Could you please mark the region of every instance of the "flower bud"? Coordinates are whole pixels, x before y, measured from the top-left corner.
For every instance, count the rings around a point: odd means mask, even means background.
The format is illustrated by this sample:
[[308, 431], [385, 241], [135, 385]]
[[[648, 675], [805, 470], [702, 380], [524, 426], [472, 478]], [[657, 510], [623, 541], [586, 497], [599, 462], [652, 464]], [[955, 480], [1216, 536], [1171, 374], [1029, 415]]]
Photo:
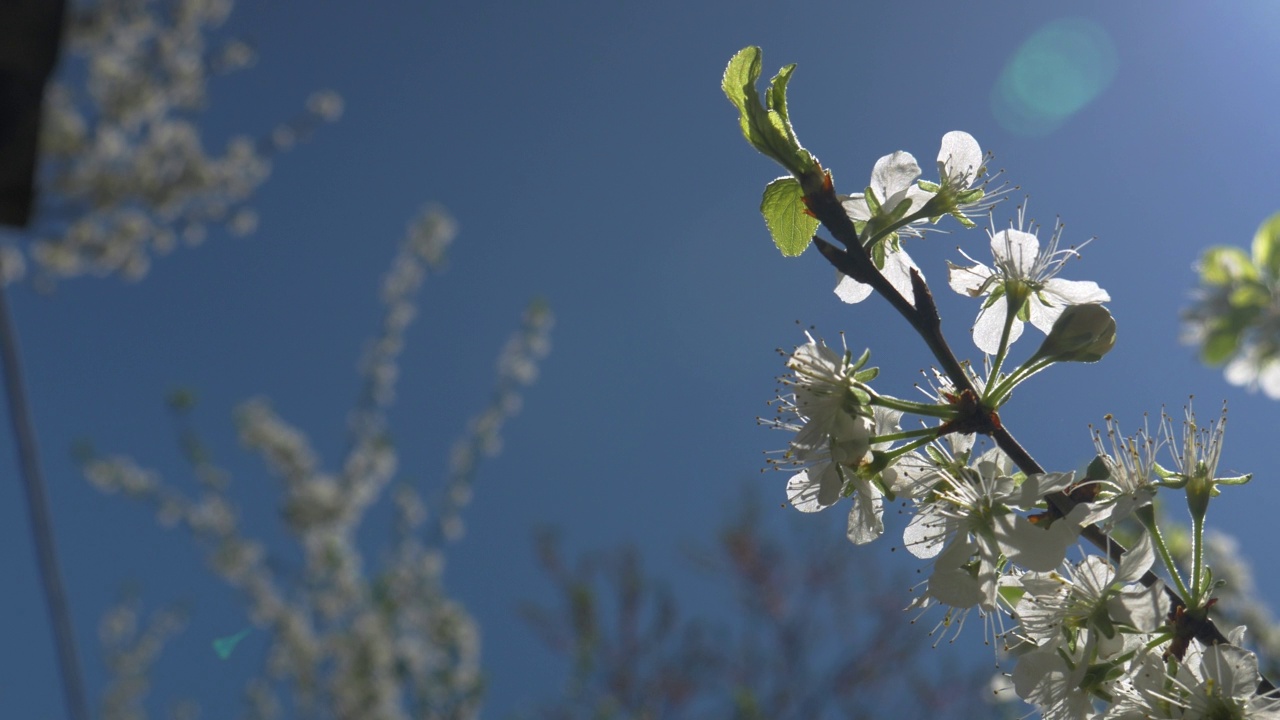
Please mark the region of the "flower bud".
[[1116, 335], [1116, 323], [1109, 312], [1100, 304], [1081, 304], [1068, 306], [1059, 317], [1034, 357], [1057, 362], [1097, 362], [1114, 347]]

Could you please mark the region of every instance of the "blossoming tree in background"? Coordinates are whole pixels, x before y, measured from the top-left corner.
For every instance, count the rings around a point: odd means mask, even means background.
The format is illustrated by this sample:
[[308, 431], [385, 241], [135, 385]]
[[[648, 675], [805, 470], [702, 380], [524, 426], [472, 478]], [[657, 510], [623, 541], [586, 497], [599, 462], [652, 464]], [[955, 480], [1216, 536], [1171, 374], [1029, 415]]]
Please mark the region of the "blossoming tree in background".
[[[797, 256], [812, 243], [839, 274], [835, 292], [844, 302], [858, 302], [874, 292], [884, 298], [921, 338], [936, 364], [934, 394], [925, 402], [899, 398], [875, 386], [869, 351], [858, 353], [811, 336], [789, 356], [773, 427], [793, 434], [776, 466], [790, 473], [785, 493], [797, 510], [815, 512], [849, 501], [848, 538], [856, 544], [873, 542], [884, 534], [884, 502], [901, 500], [912, 513], [902, 540], [909, 553], [932, 564], [913, 604], [919, 615], [934, 612], [940, 632], [957, 634], [967, 621], [978, 622], [1005, 658], [1012, 690], [1047, 718], [1215, 718], [1280, 717], [1280, 700], [1244, 643], [1244, 626], [1223, 632], [1210, 616], [1223, 582], [1207, 562], [1207, 507], [1224, 486], [1244, 484], [1251, 478], [1218, 475], [1226, 418], [1201, 423], [1188, 406], [1181, 424], [1164, 415], [1154, 435], [1146, 428], [1126, 438], [1112, 422], [1096, 443], [1097, 457], [1084, 472], [1048, 472], [1017, 441], [998, 413], [1017, 386], [1060, 362], [1097, 362], [1115, 345], [1116, 323], [1102, 304], [1110, 296], [1093, 282], [1058, 278], [1073, 249], [1060, 249], [1061, 226], [1043, 243], [1021, 207], [1009, 229], [988, 229], [993, 261], [947, 262], [950, 288], [979, 302], [973, 336], [982, 362], [961, 362], [946, 339], [930, 287], [907, 247], [948, 216], [969, 229], [978, 215], [992, 213], [1005, 188], [992, 188], [979, 144], [965, 132], [946, 133], [937, 157], [937, 179], [921, 180], [921, 169], [910, 154], [900, 151], [879, 159], [863, 192], [838, 194], [830, 172], [798, 141], [787, 108], [786, 90], [795, 66], [784, 67], [771, 81], [762, 102], [757, 90], [762, 64], [758, 47], [736, 53], [727, 66], [721, 87], [738, 111], [742, 133], [751, 145], [789, 171], [766, 187], [761, 209], [775, 243], [785, 256]], [[1184, 499], [1191, 518], [1187, 563], [1178, 563], [1156, 513], [1157, 499]], [[1028, 321], [1046, 336], [1020, 363], [1012, 350]], [[1077, 558], [1072, 551], [1083, 540], [1101, 553]], [[1253, 260], [1264, 265], [1276, 258], [1265, 242]], [[1251, 279], [1237, 261], [1219, 275]], [[982, 450], [974, 436], [987, 436], [995, 446]], [[1127, 547], [1116, 538], [1123, 530], [1132, 537]], [[835, 242], [817, 234], [820, 224]]]
[[[456, 226], [443, 210], [430, 209], [414, 222], [381, 288], [384, 319], [363, 360], [364, 391], [350, 418], [350, 444], [340, 469], [322, 470], [304, 435], [275, 415], [264, 399], [246, 402], [240, 412], [241, 439], [283, 480], [285, 516], [307, 559], [301, 580], [268, 565], [266, 549], [240, 526], [225, 473], [213, 464], [189, 425], [190, 395], [175, 396], [172, 407], [201, 492], [185, 497], [127, 458], [82, 454], [86, 475], [98, 488], [151, 500], [164, 524], [182, 524], [210, 547], [212, 568], [245, 594], [254, 621], [272, 635], [268, 667], [247, 692], [258, 717], [319, 712], [337, 718], [475, 717], [481, 693], [478, 632], [469, 614], [445, 593], [440, 581], [443, 544], [461, 534], [461, 517], [480, 458], [499, 450], [502, 426], [519, 409], [521, 388], [535, 379], [539, 360], [549, 351], [550, 311], [538, 301], [530, 305], [499, 359], [495, 391], [488, 409], [475, 416], [452, 451], [442, 499], [428, 520], [419, 489], [403, 485], [394, 491], [396, 522], [391, 560], [371, 572], [354, 539], [366, 512], [381, 499], [398, 467], [385, 422], [398, 375], [397, 361], [424, 276], [440, 269]], [[302, 115], [257, 140], [236, 136], [221, 153], [206, 151], [197, 120], [206, 103], [209, 77], [249, 66], [254, 59], [251, 47], [235, 40], [215, 45], [209, 38], [231, 11], [231, 0], [100, 0], [73, 6], [67, 13], [63, 78], [47, 91], [41, 130], [40, 193], [19, 245], [5, 245], [1, 259], [7, 283], [19, 279], [30, 264], [39, 287], [82, 274], [141, 279], [155, 256], [202, 241], [212, 226], [246, 235], [257, 226], [251, 196], [269, 174], [271, 157], [342, 114], [342, 100], [333, 92], [314, 93]], [[100, 632], [114, 680], [100, 705], [103, 718], [144, 718], [148, 668], [180, 623], [180, 613], [164, 610], [140, 625], [136, 597], [107, 613]], [[89, 717], [60, 590], [50, 601], [58, 625], [69, 716]], [[22, 381], [5, 355], [11, 400]], [[32, 522], [51, 537], [48, 522]]]
[[336, 120], [342, 114], [342, 99], [330, 90], [311, 94], [303, 114], [260, 139], [234, 136], [219, 153], [206, 149], [196, 120], [208, 104], [208, 79], [251, 66], [255, 51], [241, 40], [212, 43], [210, 33], [224, 22], [233, 7], [232, 0], [97, 0], [72, 5], [67, 17], [62, 77], [47, 90], [41, 132], [41, 193], [30, 235], [30, 255], [43, 282], [85, 274], [118, 274], [134, 280], [146, 274], [153, 256], [165, 254], [180, 244], [195, 245], [205, 240], [210, 227], [224, 226], [234, 234], [251, 234], [258, 219], [248, 200], [269, 175], [271, 156], [310, 134], [318, 123]]
[[[363, 393], [349, 417], [349, 448], [335, 469], [324, 469], [304, 433], [278, 416], [264, 398], [242, 404], [237, 422], [243, 446], [261, 455], [283, 490], [282, 514], [305, 562], [298, 574], [267, 563], [267, 547], [242, 525], [229, 491], [230, 475], [215, 465], [188, 424], [189, 401], [180, 396], [175, 403], [186, 455], [201, 486], [198, 496], [188, 497], [128, 457], [84, 455], [85, 477], [103, 492], [124, 494], [153, 505], [161, 524], [182, 526], [208, 548], [211, 569], [243, 594], [253, 622], [269, 634], [267, 668], [246, 690], [253, 718], [284, 716], [381, 719], [477, 717], [483, 690], [478, 628], [467, 610], [448, 595], [441, 581], [446, 543], [462, 533], [460, 510], [469, 502], [478, 461], [500, 449], [503, 424], [520, 408], [522, 388], [536, 379], [539, 361], [548, 353], [552, 317], [545, 304], [533, 302], [497, 360], [497, 383], [488, 406], [473, 418], [452, 450], [439, 501], [428, 515], [421, 487], [391, 481], [401, 474], [385, 415], [394, 398], [399, 356], [416, 309], [414, 298], [426, 275], [440, 268], [455, 231], [452, 220], [438, 210], [429, 210], [414, 222], [382, 285], [383, 319], [362, 361]], [[102, 629], [116, 679], [104, 705], [104, 717], [114, 720], [143, 715], [147, 673], [173, 620], [170, 613], [160, 613], [140, 632], [134, 610], [124, 605], [106, 617]], [[371, 562], [355, 541], [369, 510], [388, 496], [396, 512], [390, 551], [381, 565]]]
[[[52, 0], [8, 3], [2, 12], [6, 49], [0, 68], [0, 162], [4, 162], [0, 222], [20, 229], [14, 241], [0, 244], [0, 282], [7, 284], [22, 278], [33, 263], [36, 287], [51, 288], [54, 280], [88, 273], [139, 278], [147, 271], [153, 254], [167, 252], [179, 242], [201, 242], [209, 225], [225, 225], [235, 232], [250, 232], [257, 221], [246, 201], [269, 173], [269, 155], [288, 144], [290, 135], [307, 134], [319, 121], [337, 119], [342, 101], [331, 92], [314, 95], [305, 115], [277, 129], [267, 141], [232, 140], [222, 155], [207, 153], [194, 121], [205, 105], [208, 76], [249, 65], [254, 55], [243, 42], [208, 47], [205, 33], [221, 23], [231, 8], [230, 0], [100, 0], [80, 3]], [[68, 716], [78, 719], [88, 715], [65, 593], [61, 587], [51, 521], [20, 365], [17, 336], [0, 287], [0, 355], [39, 571], [52, 621]], [[64, 80], [45, 85], [60, 53]]]

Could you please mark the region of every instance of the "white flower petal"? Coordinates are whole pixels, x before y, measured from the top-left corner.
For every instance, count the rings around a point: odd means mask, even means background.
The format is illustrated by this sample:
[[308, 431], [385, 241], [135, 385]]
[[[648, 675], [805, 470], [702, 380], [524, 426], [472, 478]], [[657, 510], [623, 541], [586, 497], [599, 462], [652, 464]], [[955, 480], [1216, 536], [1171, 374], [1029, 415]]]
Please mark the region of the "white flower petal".
[[1011, 274], [1021, 278], [1026, 278], [1031, 276], [1039, 254], [1040, 243], [1036, 235], [1011, 228], [994, 234], [991, 239], [991, 247], [993, 255], [998, 263], [1006, 268], [1006, 274]]
[[951, 185], [962, 188], [968, 188], [976, 178], [978, 169], [982, 166], [983, 155], [978, 142], [968, 133], [961, 131], [950, 131], [943, 136], [940, 151], [937, 158], [940, 175]]
[[859, 487], [854, 496], [854, 503], [849, 515], [847, 526], [847, 537], [855, 544], [866, 544], [880, 537], [885, 532], [882, 519], [883, 509], [883, 498], [877, 489], [868, 482], [859, 482]]
[[1224, 644], [1217, 644], [1206, 649], [1203, 654], [1203, 665], [1202, 670], [1205, 680], [1213, 680], [1208, 689], [1218, 698], [1228, 697], [1239, 700], [1244, 700], [1254, 695], [1261, 677], [1258, 668], [1257, 657], [1252, 653], [1242, 648]]
[[896, 496], [911, 498], [922, 496], [930, 489], [939, 475], [936, 467], [927, 459], [915, 453], [906, 453], [881, 474], [887, 489]]
[[1111, 300], [1109, 294], [1092, 281], [1072, 281], [1054, 277], [1044, 283], [1042, 292], [1060, 299], [1065, 304], [1086, 304], [1107, 302]]
[[1137, 582], [1154, 564], [1155, 554], [1151, 538], [1147, 533], [1143, 531], [1138, 542], [1123, 555], [1116, 574], [1115, 582], [1124, 583], [1130, 583]]
[[1059, 318], [1066, 308], [1065, 304], [1046, 305], [1037, 297], [1031, 297], [1029, 301], [1029, 319], [1032, 325], [1048, 335]]
[[979, 263], [969, 267], [962, 267], [948, 261], [948, 281], [951, 288], [957, 293], [971, 297], [977, 297], [984, 294], [989, 288], [985, 286], [992, 277], [991, 269]]
[[[980, 312], [973, 328], [973, 334], [975, 345], [984, 352], [990, 355], [995, 355], [998, 351], [1001, 337], [1007, 313], [1007, 302], [1006, 298], [1000, 298], [994, 303]], [[1010, 345], [1019, 338], [1023, 330], [1021, 321], [1015, 318], [1010, 329], [1009, 341]]]
[[841, 204], [847, 214], [853, 221], [867, 221], [870, 217], [870, 211], [863, 193], [859, 193], [845, 197]]
[[1225, 379], [1232, 385], [1247, 386], [1258, 380], [1259, 372], [1255, 359], [1249, 355], [1238, 355], [1226, 365], [1224, 372]]
[[987, 604], [994, 581], [994, 569], [980, 557], [979, 570], [975, 575], [967, 566], [974, 553], [978, 551], [977, 545], [967, 539], [957, 539], [938, 556], [932, 573], [929, 578], [927, 593], [941, 602], [954, 608], [961, 609]]
[[885, 258], [885, 263], [882, 273], [894, 288], [914, 306], [914, 292], [910, 276], [913, 269], [920, 274], [923, 280], [923, 275], [910, 257], [905, 251], [900, 250], [888, 253]]
[[1280, 399], [1280, 362], [1273, 360], [1269, 360], [1261, 369], [1258, 374], [1258, 380], [1265, 394], [1272, 399]]
[[1074, 472], [1067, 472], [1063, 473], [1042, 473], [1030, 475], [1019, 488], [1020, 497], [1016, 506], [1029, 510], [1037, 503], [1049, 494], [1060, 491], [1064, 491], [1074, 482]]
[[[904, 151], [898, 151], [893, 154], [881, 157], [874, 166], [870, 184], [880, 202], [884, 203], [891, 198], [907, 189], [921, 175], [921, 170], [913, 155]], [[893, 207], [883, 207], [887, 211]]]
[[1169, 600], [1164, 587], [1158, 583], [1149, 588], [1137, 585], [1126, 588], [1118, 595], [1110, 597], [1107, 602], [1107, 613], [1115, 622], [1133, 627], [1144, 632], [1152, 632], [1166, 621], [1169, 610]]
[[1011, 561], [1029, 570], [1041, 572], [1048, 572], [1058, 567], [1065, 559], [1067, 548], [1076, 541], [1080, 528], [1075, 524], [1073, 516], [1081, 518], [1089, 511], [1085, 505], [1079, 505], [1065, 518], [1059, 518], [1047, 528], [1034, 524], [1026, 517], [1013, 513], [997, 514], [993, 519], [997, 539], [1001, 549]]
[[943, 515], [922, 510], [913, 517], [904, 532], [904, 545], [913, 556], [923, 559], [933, 558], [939, 554], [943, 548], [946, 540], [958, 526], [957, 521]]
[[832, 465], [828, 464], [823, 466], [817, 466], [797, 473], [789, 479], [786, 488], [788, 501], [798, 510], [804, 512], [817, 512], [830, 506], [832, 502], [824, 502], [820, 499], [822, 486], [821, 477], [827, 470], [833, 470]]
[[870, 296], [873, 290], [871, 286], [857, 281], [846, 275], [837, 271], [838, 277], [838, 282], [834, 292], [844, 302], [852, 304], [860, 302]]

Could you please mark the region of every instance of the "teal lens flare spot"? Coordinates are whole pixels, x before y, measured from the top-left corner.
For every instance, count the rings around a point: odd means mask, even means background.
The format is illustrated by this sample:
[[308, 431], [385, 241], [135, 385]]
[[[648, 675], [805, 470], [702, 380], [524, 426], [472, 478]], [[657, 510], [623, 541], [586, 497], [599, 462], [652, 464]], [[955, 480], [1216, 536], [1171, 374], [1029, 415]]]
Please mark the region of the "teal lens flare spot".
[[1106, 30], [1093, 21], [1080, 18], [1069, 18], [1051, 21], [1031, 35], [1016, 51], [1004, 68], [994, 87], [991, 98], [993, 114], [1002, 127], [1016, 134], [1039, 138], [1052, 133], [1096, 98], [1113, 81], [1117, 67], [1117, 54], [1115, 46]]
[[238, 633], [226, 637], [215, 639], [212, 644], [215, 652], [221, 659], [226, 660], [241, 640], [249, 634], [250, 630], [247, 628]]

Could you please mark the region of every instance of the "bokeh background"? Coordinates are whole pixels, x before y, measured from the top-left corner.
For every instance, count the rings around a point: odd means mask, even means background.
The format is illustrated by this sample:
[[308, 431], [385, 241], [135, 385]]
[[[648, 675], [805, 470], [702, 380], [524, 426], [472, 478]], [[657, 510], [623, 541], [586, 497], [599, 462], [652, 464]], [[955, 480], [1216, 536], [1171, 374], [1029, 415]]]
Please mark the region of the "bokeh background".
[[[552, 589], [533, 562], [532, 530], [555, 525], [573, 551], [634, 542], [687, 606], [714, 614], [725, 595], [687, 563], [681, 546], [704, 538], [753, 484], [780, 522], [783, 475], [760, 472], [766, 450], [784, 447], [784, 436], [756, 427], [782, 365], [774, 349], [802, 341], [800, 323], [872, 351], [883, 391], [908, 395], [928, 361], [923, 347], [879, 300], [846, 307], [833, 296], [834, 274], [814, 252], [784, 260], [773, 248], [757, 210], [761, 189], [781, 171], [745, 144], [718, 81], [729, 56], [748, 43], [763, 47], [766, 77], [786, 62], [800, 64], [788, 94], [799, 139], [835, 172], [838, 190], [860, 191], [877, 157], [905, 148], [930, 171], [943, 132], [970, 131], [1018, 189], [994, 213], [1001, 227], [1028, 194], [1031, 215], [1048, 225], [1061, 216], [1068, 245], [1098, 237], [1063, 276], [1096, 281], [1110, 292], [1120, 337], [1115, 350], [1098, 365], [1054, 369], [1023, 386], [1001, 417], [1044, 466], [1071, 470], [1092, 456], [1088, 426], [1110, 412], [1129, 430], [1166, 407], [1177, 416], [1190, 395], [1206, 416], [1231, 403], [1224, 468], [1257, 475], [1252, 485], [1223, 493], [1209, 521], [1239, 536], [1265, 595], [1276, 598], [1274, 443], [1280, 404], [1228, 384], [1178, 342], [1180, 313], [1196, 280], [1192, 263], [1208, 244], [1247, 245], [1258, 223], [1277, 209], [1280, 3], [1249, 0], [1214, 6], [1203, 2], [1050, 4], [716, 1], [623, 3], [241, 2], [222, 31], [257, 46], [257, 66], [215, 81], [202, 128], [211, 147], [238, 133], [265, 134], [321, 87], [345, 97], [345, 116], [278, 160], [253, 203], [261, 222], [252, 238], [212, 237], [204, 246], [162, 258], [141, 283], [86, 279], [60, 283], [54, 293], [12, 292], [64, 569], [91, 694], [106, 680], [93, 652], [99, 616], [131, 582], [148, 608], [188, 602], [191, 624], [169, 647], [153, 678], [157, 699], [195, 698], [209, 719], [235, 716], [243, 682], [260, 668], [265, 640], [252, 632], [226, 661], [209, 644], [250, 625], [236, 595], [204, 569], [202, 550], [183, 533], [158, 527], [147, 508], [97, 492], [81, 478], [70, 449], [83, 438], [103, 452], [127, 452], [176, 483], [190, 483], [163, 400], [176, 387], [198, 393], [197, 426], [232, 478], [246, 527], [284, 547], [276, 484], [257, 459], [238, 450], [231, 418], [236, 403], [263, 394], [332, 461], [343, 448], [346, 411], [358, 396], [357, 360], [378, 316], [377, 287], [408, 222], [428, 200], [446, 205], [461, 226], [446, 273], [428, 280], [402, 362], [403, 378], [392, 419], [404, 479], [438, 487], [451, 442], [487, 399], [496, 357], [530, 297], [545, 296], [557, 316], [552, 353], [505, 436], [504, 452], [481, 468], [464, 538], [449, 549], [446, 584], [480, 619], [489, 687], [486, 717], [509, 717], [560, 688], [564, 672], [514, 612], [519, 600], [547, 600]], [[0, 714], [16, 718], [60, 718], [55, 664], [9, 440], [0, 447], [0, 548], [5, 576]], [[945, 327], [962, 357], [978, 355], [966, 335], [978, 306], [945, 290], [945, 260], [987, 254], [986, 233], [956, 228], [909, 247], [942, 300]], [[886, 560], [899, 520], [883, 543], [848, 551], [871, 564]], [[978, 632], [936, 651], [967, 657]], [[809, 519], [843, 533], [842, 510]], [[371, 548], [385, 528], [366, 523]]]

